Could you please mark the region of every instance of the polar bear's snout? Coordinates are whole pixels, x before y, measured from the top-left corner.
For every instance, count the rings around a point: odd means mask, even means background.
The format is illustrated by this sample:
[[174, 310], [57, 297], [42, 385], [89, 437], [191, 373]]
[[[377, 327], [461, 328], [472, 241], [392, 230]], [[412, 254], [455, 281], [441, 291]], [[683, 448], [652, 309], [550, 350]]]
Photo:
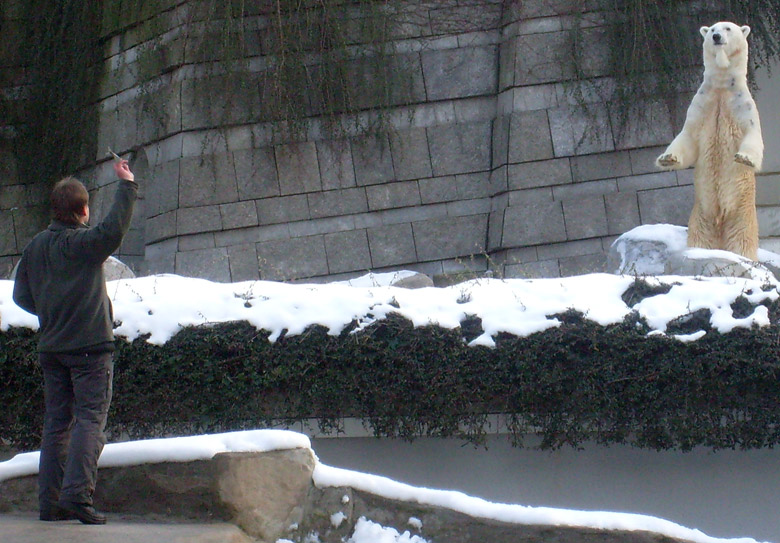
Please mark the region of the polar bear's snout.
[[725, 43], [721, 34], [717, 33], [713, 33], [712, 36], [713, 43], [716, 45], [724, 45]]

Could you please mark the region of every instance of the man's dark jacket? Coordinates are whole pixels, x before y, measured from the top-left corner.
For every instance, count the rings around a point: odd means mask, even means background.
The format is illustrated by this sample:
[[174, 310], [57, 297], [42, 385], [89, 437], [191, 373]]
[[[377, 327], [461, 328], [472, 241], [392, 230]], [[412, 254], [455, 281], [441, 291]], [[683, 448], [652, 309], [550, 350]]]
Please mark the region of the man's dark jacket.
[[113, 309], [106, 290], [103, 264], [119, 247], [130, 226], [138, 185], [131, 181], [121, 180], [111, 209], [101, 223], [94, 227], [78, 224], [69, 224], [54, 220], [47, 229], [37, 234], [27, 246], [19, 263], [15, 279], [13, 299], [23, 309], [38, 316], [40, 327], [38, 350], [42, 352], [73, 353], [113, 351]]

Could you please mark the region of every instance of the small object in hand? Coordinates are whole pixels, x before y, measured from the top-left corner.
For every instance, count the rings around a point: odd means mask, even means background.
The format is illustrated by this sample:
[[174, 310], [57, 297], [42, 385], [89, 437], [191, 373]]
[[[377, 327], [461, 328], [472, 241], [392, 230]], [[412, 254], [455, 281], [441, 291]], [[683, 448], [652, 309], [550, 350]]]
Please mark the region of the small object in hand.
[[109, 148], [108, 150], [108, 154], [113, 157], [114, 160], [118, 162], [119, 162], [123, 159], [121, 157], [114, 152]]

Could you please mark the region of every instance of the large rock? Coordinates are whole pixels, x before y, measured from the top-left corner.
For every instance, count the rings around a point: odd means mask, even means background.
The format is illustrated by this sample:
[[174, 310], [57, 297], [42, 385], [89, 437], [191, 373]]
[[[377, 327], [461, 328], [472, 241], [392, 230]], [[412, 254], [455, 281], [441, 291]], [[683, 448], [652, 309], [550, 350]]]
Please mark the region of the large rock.
[[[221, 453], [208, 460], [163, 463], [100, 469], [96, 505], [107, 512], [118, 514], [110, 520], [109, 528], [118, 520], [143, 518], [153, 531], [136, 530], [140, 539], [145, 534], [151, 536], [146, 541], [197, 541], [201, 539], [177, 539], [179, 532], [170, 531], [166, 540], [160, 523], [178, 522], [197, 534], [197, 522], [214, 530], [214, 535], [224, 534], [224, 543], [245, 543], [251, 540], [260, 543], [295, 542], [343, 543], [351, 538], [361, 518], [408, 534], [401, 540], [413, 542], [412, 533], [429, 542], [466, 543], [481, 541], [499, 543], [683, 543], [677, 539], [649, 532], [609, 530], [548, 525], [522, 525], [475, 517], [446, 508], [409, 501], [399, 501], [347, 487], [317, 487], [311, 482], [315, 459], [311, 449], [292, 449], [268, 452]], [[37, 507], [36, 477], [28, 476], [0, 482], [0, 512], [36, 511]], [[28, 525], [20, 520], [22, 516], [4, 517], [22, 530], [29, 530]], [[230, 521], [240, 527], [243, 533], [226, 531], [223, 521]], [[49, 528], [48, 523], [35, 522], [34, 527]], [[201, 538], [204, 543], [218, 541], [210, 536]], [[127, 541], [142, 541], [128, 532]]]
[[751, 278], [774, 283], [780, 264], [780, 256], [765, 250], [759, 250], [759, 263], [736, 254], [720, 250], [710, 250], [687, 247], [687, 228], [665, 224], [639, 226], [620, 236], [611, 246], [607, 260], [607, 269], [614, 273], [640, 276], [645, 275], [671, 275]]

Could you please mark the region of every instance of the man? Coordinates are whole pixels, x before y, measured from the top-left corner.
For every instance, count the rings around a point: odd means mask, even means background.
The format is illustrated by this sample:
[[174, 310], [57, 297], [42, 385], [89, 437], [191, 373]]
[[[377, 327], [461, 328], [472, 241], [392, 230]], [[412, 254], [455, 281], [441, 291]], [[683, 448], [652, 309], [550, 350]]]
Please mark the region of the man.
[[35, 236], [25, 249], [18, 266], [12, 298], [20, 307], [37, 316], [40, 324], [38, 350], [44, 377], [45, 414], [39, 466], [39, 511], [41, 520], [50, 521], [77, 519], [86, 524], [105, 524], [106, 517], [94, 509], [92, 498], [95, 486], [98, 460], [106, 441], [104, 433], [112, 391], [114, 339], [112, 306], [107, 294], [102, 266], [109, 256], [118, 249], [129, 228], [138, 187], [126, 160], [114, 161], [114, 169], [120, 181], [111, 209], [99, 226], [89, 227], [89, 196], [84, 186], [75, 178], [67, 177], [56, 184], [51, 193], [52, 221], [48, 228]]

